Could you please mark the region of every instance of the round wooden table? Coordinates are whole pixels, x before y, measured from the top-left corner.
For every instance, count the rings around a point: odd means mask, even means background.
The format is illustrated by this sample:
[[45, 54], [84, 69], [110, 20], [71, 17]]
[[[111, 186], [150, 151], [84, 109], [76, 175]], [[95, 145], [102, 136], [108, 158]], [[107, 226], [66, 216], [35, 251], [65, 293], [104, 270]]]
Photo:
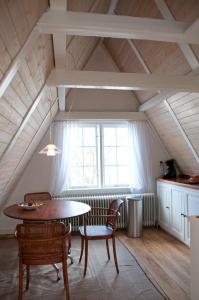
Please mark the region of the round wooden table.
[[91, 207], [88, 205], [80, 202], [64, 200], [50, 200], [34, 210], [26, 210], [20, 207], [16, 204], [10, 206], [4, 209], [4, 214], [9, 217], [16, 219], [24, 220], [29, 221], [49, 221], [70, 218], [83, 215], [87, 213], [91, 210]]

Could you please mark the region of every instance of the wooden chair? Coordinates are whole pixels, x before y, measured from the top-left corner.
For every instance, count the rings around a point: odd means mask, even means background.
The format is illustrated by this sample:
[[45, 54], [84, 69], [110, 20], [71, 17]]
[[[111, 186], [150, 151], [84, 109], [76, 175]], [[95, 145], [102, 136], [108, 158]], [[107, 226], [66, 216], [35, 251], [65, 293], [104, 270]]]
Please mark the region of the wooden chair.
[[62, 263], [63, 268], [63, 272], [64, 284], [66, 292], [66, 296], [67, 300], [70, 300], [69, 291], [68, 279], [67, 266], [67, 255], [68, 251], [67, 246], [68, 237], [70, 236], [71, 228], [70, 224], [66, 227], [63, 223], [54, 222], [52, 223], [41, 223], [37, 224], [33, 223], [22, 224], [18, 224], [16, 228], [16, 237], [18, 241], [19, 249], [19, 287], [18, 300], [22, 300], [23, 288], [23, 265], [26, 265], [27, 274], [26, 281], [26, 289], [30, 288], [29, 287], [29, 281], [30, 265], [45, 265], [57, 263]]
[[[116, 224], [117, 218], [120, 214], [119, 211], [124, 201], [120, 199], [116, 199], [111, 202], [109, 208], [93, 208], [91, 211], [92, 214], [87, 217], [84, 221], [84, 225], [79, 227], [81, 238], [81, 252], [79, 260], [80, 263], [82, 258], [84, 249], [84, 243], [85, 245], [85, 255], [84, 276], [86, 275], [86, 274], [88, 258], [88, 241], [91, 240], [100, 240], [105, 239], [106, 241], [106, 245], [108, 257], [109, 261], [110, 259], [109, 245], [108, 240], [112, 238], [113, 253], [115, 265], [117, 272], [118, 273], [119, 273], [119, 269], [118, 267], [116, 251], [115, 238]], [[87, 225], [87, 220], [88, 222], [90, 218], [95, 218], [95, 217], [99, 218], [100, 217], [105, 218], [106, 224], [107, 225]], [[92, 212], [93, 210], [94, 214]]]

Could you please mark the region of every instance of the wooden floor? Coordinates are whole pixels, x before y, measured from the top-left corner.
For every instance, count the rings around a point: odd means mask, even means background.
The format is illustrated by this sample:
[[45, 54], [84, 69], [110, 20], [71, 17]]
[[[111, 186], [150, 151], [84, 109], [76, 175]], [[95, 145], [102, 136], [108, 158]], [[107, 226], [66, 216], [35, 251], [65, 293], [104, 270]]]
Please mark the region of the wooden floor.
[[175, 300], [190, 300], [190, 252], [189, 248], [162, 230], [153, 228], [149, 228], [144, 230], [143, 238], [128, 238], [125, 232], [118, 232], [118, 238], [123, 242], [136, 258], [139, 263], [150, 279], [167, 295], [168, 299]]

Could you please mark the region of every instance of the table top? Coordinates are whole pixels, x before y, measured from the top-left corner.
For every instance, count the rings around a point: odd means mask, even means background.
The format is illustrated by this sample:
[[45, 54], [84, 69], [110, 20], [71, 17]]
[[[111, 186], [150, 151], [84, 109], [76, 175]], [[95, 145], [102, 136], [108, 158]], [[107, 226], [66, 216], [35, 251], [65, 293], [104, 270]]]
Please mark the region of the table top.
[[44, 204], [34, 210], [25, 210], [16, 204], [10, 206], [4, 209], [4, 214], [9, 217], [16, 219], [26, 220], [39, 221], [46, 221], [57, 220], [74, 217], [86, 214], [87, 213], [92, 209], [89, 205], [79, 202], [75, 201], [61, 200], [49, 200]]

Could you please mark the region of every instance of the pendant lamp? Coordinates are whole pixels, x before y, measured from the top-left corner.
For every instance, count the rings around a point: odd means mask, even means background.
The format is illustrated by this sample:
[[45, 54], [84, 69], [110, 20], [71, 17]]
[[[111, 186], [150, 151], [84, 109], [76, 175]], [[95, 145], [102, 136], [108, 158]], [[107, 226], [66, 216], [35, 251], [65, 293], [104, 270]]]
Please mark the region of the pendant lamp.
[[51, 102], [49, 98], [50, 108], [50, 120], [51, 124], [50, 122], [49, 137], [49, 144], [46, 145], [43, 149], [39, 151], [39, 154], [44, 154], [48, 156], [56, 156], [56, 155], [61, 153], [62, 151], [53, 143], [52, 138], [52, 120], [53, 122], [51, 108]]

